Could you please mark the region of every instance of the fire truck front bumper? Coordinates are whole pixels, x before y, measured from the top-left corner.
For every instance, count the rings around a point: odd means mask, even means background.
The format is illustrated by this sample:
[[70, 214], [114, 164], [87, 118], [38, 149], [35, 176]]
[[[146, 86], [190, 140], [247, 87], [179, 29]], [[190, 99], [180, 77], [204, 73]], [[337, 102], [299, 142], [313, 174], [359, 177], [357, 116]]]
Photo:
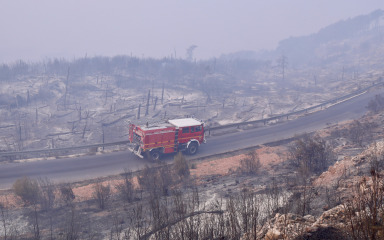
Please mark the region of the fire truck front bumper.
[[134, 146], [136, 147], [128, 147], [128, 149], [136, 155], [141, 158], [144, 158], [141, 153], [141, 149], [142, 150], [139, 145]]

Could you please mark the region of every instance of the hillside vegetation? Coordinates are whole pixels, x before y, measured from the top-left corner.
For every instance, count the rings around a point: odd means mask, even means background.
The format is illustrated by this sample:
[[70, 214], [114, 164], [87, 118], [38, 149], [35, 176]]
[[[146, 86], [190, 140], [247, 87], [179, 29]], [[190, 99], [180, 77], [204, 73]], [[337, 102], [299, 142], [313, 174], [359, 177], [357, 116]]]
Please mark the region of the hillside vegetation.
[[133, 56], [95, 57], [85, 57], [71, 60], [59, 59], [47, 59], [40, 62], [27, 62], [21, 61], [0, 65], [0, 127], [2, 134], [0, 141], [0, 150], [7, 151], [64, 147], [96, 143], [126, 140], [128, 121], [152, 122], [170, 118], [192, 115], [203, 120], [209, 125], [214, 125], [260, 119], [305, 108], [332, 98], [343, 95], [378, 82], [383, 76], [384, 30], [383, 11], [378, 10], [367, 16], [361, 16], [333, 24], [309, 36], [289, 38], [280, 42], [279, 46], [275, 51], [261, 54], [249, 53], [226, 54], [219, 58], [198, 61], [169, 57], [161, 59], [141, 58]]

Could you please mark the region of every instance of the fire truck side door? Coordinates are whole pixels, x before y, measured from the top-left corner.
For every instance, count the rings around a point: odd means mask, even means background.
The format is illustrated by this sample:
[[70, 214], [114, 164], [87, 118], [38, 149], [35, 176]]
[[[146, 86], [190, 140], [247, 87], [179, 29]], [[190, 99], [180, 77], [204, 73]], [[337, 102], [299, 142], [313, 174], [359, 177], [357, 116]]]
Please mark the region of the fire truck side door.
[[191, 134], [191, 138], [198, 139], [200, 143], [203, 139], [203, 135], [202, 126], [200, 125], [198, 126], [193, 126], [190, 128]]

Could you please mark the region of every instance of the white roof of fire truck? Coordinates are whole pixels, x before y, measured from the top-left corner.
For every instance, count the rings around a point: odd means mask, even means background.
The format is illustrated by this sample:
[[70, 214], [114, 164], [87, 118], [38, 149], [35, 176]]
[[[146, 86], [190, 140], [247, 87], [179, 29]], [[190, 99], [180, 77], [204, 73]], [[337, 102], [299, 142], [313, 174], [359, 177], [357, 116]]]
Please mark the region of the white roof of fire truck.
[[194, 126], [200, 125], [203, 123], [193, 118], [184, 118], [182, 119], [178, 119], [168, 120], [169, 123], [177, 127], [181, 127]]

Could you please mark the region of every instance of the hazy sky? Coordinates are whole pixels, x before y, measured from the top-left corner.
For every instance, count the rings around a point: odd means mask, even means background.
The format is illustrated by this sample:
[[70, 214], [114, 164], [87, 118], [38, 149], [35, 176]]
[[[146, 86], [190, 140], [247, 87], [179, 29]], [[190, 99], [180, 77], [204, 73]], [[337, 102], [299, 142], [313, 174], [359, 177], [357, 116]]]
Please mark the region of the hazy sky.
[[366, 14], [378, 9], [384, 9], [384, 0], [218, 0], [108, 0], [0, 0], [0, 63], [14, 61], [19, 59], [30, 60], [41, 60], [46, 58], [63, 57], [70, 59], [76, 57], [101, 55], [110, 56], [125, 54], [143, 57], [153, 57], [160, 58], [176, 54], [179, 57], [185, 58], [187, 48], [192, 45], [197, 45], [194, 56], [199, 59], [212, 57], [241, 50], [274, 49], [280, 40], [292, 36], [299, 36], [313, 33], [332, 23], [362, 14]]

